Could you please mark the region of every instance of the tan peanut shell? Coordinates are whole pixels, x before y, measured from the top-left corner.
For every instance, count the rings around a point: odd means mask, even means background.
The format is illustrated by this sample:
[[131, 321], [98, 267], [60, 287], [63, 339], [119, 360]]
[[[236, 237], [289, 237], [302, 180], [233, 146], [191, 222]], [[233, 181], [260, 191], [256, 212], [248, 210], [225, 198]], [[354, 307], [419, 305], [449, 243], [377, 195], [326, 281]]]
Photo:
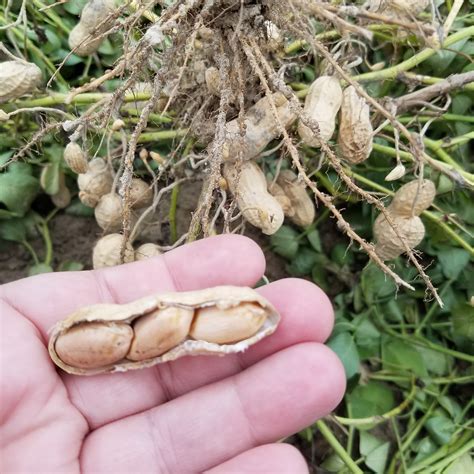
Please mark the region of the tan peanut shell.
[[[112, 233], [103, 237], [97, 241], [93, 249], [92, 259], [93, 261], [93, 268], [97, 269], [119, 265], [122, 263], [121, 258], [121, 250], [123, 242], [123, 235], [116, 233]], [[125, 248], [124, 259], [124, 263], [134, 262], [135, 257], [134, 251], [132, 245], [128, 242]]]
[[359, 96], [356, 90], [353, 86], [349, 86], [344, 90], [342, 103], [340, 111], [340, 117], [338, 139], [338, 144], [343, 158], [350, 162], [355, 164], [360, 163], [367, 159], [372, 151], [373, 137], [373, 128], [370, 119], [370, 109], [365, 99]]
[[[406, 252], [405, 248], [398, 236], [383, 214], [380, 214], [375, 221], [373, 231], [376, 244], [375, 251], [382, 260], [391, 260]], [[393, 221], [400, 236], [403, 238], [410, 249], [415, 248], [422, 240], [425, 234], [425, 229], [422, 221], [418, 216], [410, 217], [406, 217], [395, 215], [391, 215]]]
[[153, 190], [148, 183], [138, 178], [133, 178], [131, 183], [130, 192], [130, 199], [131, 207], [136, 209], [146, 207], [152, 204], [153, 196]]
[[97, 223], [105, 232], [116, 232], [122, 228], [122, 214], [123, 206], [121, 197], [115, 193], [108, 193], [100, 198], [94, 212]]
[[82, 174], [87, 172], [88, 166], [88, 162], [87, 157], [80, 145], [75, 142], [70, 142], [66, 145], [63, 156], [66, 163], [72, 171], [78, 174]]
[[434, 183], [428, 179], [423, 179], [422, 181], [414, 180], [406, 184], [399, 188], [389, 206], [389, 210], [392, 214], [406, 217], [417, 216], [430, 207], [434, 200], [436, 193], [436, 188]]
[[226, 180], [230, 190], [236, 201], [238, 207], [245, 219], [251, 224], [261, 229], [264, 234], [270, 235], [276, 232], [282, 226], [284, 219], [284, 215], [283, 210], [279, 202], [268, 192], [266, 180], [264, 173], [254, 161], [247, 161], [242, 163], [240, 170], [240, 174], [234, 163], [226, 163], [223, 168], [223, 174]]
[[42, 73], [40, 69], [36, 64], [23, 61], [6, 61], [0, 63], [0, 103], [1, 103], [16, 99], [30, 93], [41, 84], [42, 78]]
[[[248, 160], [255, 157], [264, 150], [269, 143], [280, 135], [281, 131], [277, 121], [273, 114], [270, 100], [267, 96], [261, 99], [246, 112], [244, 121], [245, 127], [245, 133], [243, 139], [240, 135], [240, 127], [238, 119], [234, 119], [226, 124], [226, 137], [224, 159], [231, 161], [235, 161], [238, 157], [238, 151], [242, 150], [244, 160]], [[281, 123], [285, 128], [292, 124], [296, 120], [296, 115], [290, 111], [289, 103], [283, 94], [277, 92], [272, 95], [272, 99], [275, 104], [278, 117]]]
[[61, 172], [59, 176], [59, 189], [57, 193], [53, 195], [51, 195], [51, 199], [54, 205], [60, 209], [64, 209], [70, 204], [71, 200], [71, 194], [69, 190], [66, 185], [64, 173]]
[[111, 27], [113, 20], [106, 20], [114, 10], [115, 6], [115, 0], [89, 0], [82, 10], [80, 21], [71, 31], [69, 37], [69, 46], [78, 56], [87, 56], [92, 54], [98, 50], [105, 38], [102, 35]]
[[[224, 286], [196, 291], [165, 293], [146, 297], [127, 304], [100, 304], [82, 308], [58, 323], [51, 330], [48, 349], [52, 360], [61, 368], [69, 373], [79, 375], [120, 372], [144, 368], [174, 360], [187, 355], [222, 355], [241, 352], [274, 332], [281, 317], [270, 303], [251, 288]], [[218, 339], [222, 337], [230, 342], [211, 342], [203, 338]], [[192, 314], [192, 322], [188, 325], [187, 314]], [[175, 345], [168, 347], [167, 341], [172, 341]], [[185, 328], [190, 331], [182, 338]], [[160, 314], [166, 321], [160, 322]], [[161, 355], [154, 355], [165, 350]]]
[[[333, 76], [321, 76], [312, 83], [305, 99], [304, 111], [307, 116], [318, 123], [322, 141], [328, 141], [333, 136], [336, 124], [336, 117], [342, 103], [342, 89], [338, 79]], [[311, 129], [300, 121], [298, 125], [298, 133], [304, 143], [310, 146], [319, 147], [320, 143], [318, 139]]]
[[153, 243], [147, 243], [140, 245], [135, 251], [135, 260], [138, 261], [157, 256], [161, 255], [162, 253], [159, 246]]
[[284, 193], [289, 199], [291, 203], [292, 213], [287, 215], [295, 224], [302, 227], [306, 227], [314, 221], [316, 211], [314, 202], [308, 194], [304, 183], [298, 181], [297, 175], [290, 170], [282, 170], [279, 174], [277, 181]]
[[273, 178], [267, 180], [267, 186], [268, 190], [273, 197], [279, 202], [285, 215], [289, 217], [294, 215], [294, 210], [290, 199], [285, 193], [281, 186], [277, 182], [273, 182]]
[[77, 180], [79, 189], [79, 198], [84, 205], [91, 207], [95, 207], [102, 196], [110, 192], [113, 182], [113, 176], [106, 162], [101, 158], [95, 158], [89, 162], [86, 173], [79, 175]]

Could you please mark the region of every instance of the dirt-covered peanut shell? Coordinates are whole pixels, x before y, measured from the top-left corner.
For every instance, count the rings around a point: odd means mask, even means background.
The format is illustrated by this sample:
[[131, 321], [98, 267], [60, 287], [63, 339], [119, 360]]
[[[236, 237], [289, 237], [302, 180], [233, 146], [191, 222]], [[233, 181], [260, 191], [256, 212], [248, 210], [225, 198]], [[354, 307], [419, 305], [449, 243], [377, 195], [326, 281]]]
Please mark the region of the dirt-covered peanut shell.
[[42, 81], [42, 73], [40, 68], [36, 64], [23, 61], [6, 61], [0, 63], [0, 103], [19, 98], [34, 91], [34, 89], [40, 85]]
[[[305, 114], [311, 119], [318, 123], [319, 127], [320, 135], [323, 141], [330, 140], [335, 130], [337, 114], [342, 104], [342, 89], [338, 79], [333, 76], [321, 76], [312, 83], [305, 99], [304, 110]], [[308, 146], [319, 147], [320, 143], [318, 139], [311, 129], [300, 121], [298, 125], [298, 133], [301, 138]]]
[[133, 178], [131, 183], [130, 192], [130, 201], [131, 207], [136, 209], [146, 207], [152, 204], [153, 198], [153, 190], [148, 183], [141, 179], [137, 178]]
[[290, 170], [281, 170], [278, 177], [277, 181], [284, 193], [290, 200], [292, 212], [287, 215], [295, 224], [302, 227], [306, 227], [311, 224], [314, 220], [316, 212], [314, 202], [308, 194], [304, 183], [299, 181], [297, 175]]
[[223, 174], [226, 180], [230, 190], [236, 201], [237, 205], [243, 216], [249, 223], [261, 229], [264, 234], [270, 235], [276, 232], [282, 226], [284, 219], [284, 215], [282, 207], [278, 201], [268, 192], [266, 180], [264, 173], [254, 161], [247, 161], [242, 163], [240, 169], [240, 173], [234, 163], [226, 163], [223, 168]]
[[138, 261], [153, 257], [158, 256], [162, 254], [162, 252], [160, 248], [157, 244], [151, 243], [147, 243], [140, 245], [135, 251], [135, 260]]
[[95, 207], [102, 196], [110, 192], [113, 182], [113, 176], [106, 162], [101, 158], [95, 158], [89, 162], [86, 173], [78, 175], [79, 198], [87, 207]]
[[108, 193], [100, 198], [94, 212], [97, 223], [105, 232], [115, 232], [121, 229], [122, 225], [122, 214], [123, 206], [121, 197], [115, 193]]
[[[246, 112], [244, 121], [245, 125], [245, 133], [243, 139], [240, 135], [240, 127], [238, 118], [226, 123], [226, 141], [224, 146], [226, 151], [224, 158], [229, 161], [235, 161], [238, 157], [238, 151], [242, 150], [244, 160], [252, 159], [265, 149], [267, 145], [281, 134], [281, 130], [273, 113], [269, 97], [265, 97], [260, 100]], [[276, 107], [278, 117], [283, 127], [288, 127], [295, 121], [296, 116], [290, 109], [288, 101], [283, 94], [276, 92], [271, 97]]]
[[267, 178], [267, 188], [271, 195], [279, 202], [281, 206], [285, 216], [289, 217], [294, 215], [294, 210], [292, 206], [290, 198], [287, 196], [282, 188], [277, 182], [273, 182], [273, 178]]
[[241, 352], [274, 332], [281, 317], [270, 303], [251, 288], [223, 286], [196, 291], [165, 293], [146, 297], [127, 304], [103, 304], [84, 307], [56, 324], [50, 331], [49, 352], [52, 359], [58, 366], [67, 372], [78, 375], [91, 375], [110, 372], [121, 372], [149, 367], [188, 355], [222, 355]]
[[[93, 249], [93, 253], [92, 257], [93, 263], [93, 268], [97, 269], [119, 265], [122, 263], [121, 256], [121, 251], [123, 243], [123, 235], [116, 233], [108, 234], [97, 241]], [[133, 262], [135, 258], [134, 250], [131, 244], [128, 241], [125, 248], [124, 259], [123, 263]]]
[[215, 67], [210, 67], [205, 70], [205, 80], [208, 91], [212, 94], [219, 97], [220, 95], [221, 83], [219, 70]]
[[82, 174], [87, 172], [88, 166], [88, 162], [86, 153], [82, 149], [80, 145], [75, 142], [70, 142], [66, 145], [63, 156], [66, 163], [72, 171], [78, 174]]
[[420, 180], [416, 179], [406, 184], [399, 188], [390, 204], [389, 210], [392, 214], [406, 217], [417, 216], [421, 214], [425, 210], [429, 208], [432, 204], [436, 195], [436, 186], [431, 180], [427, 179]]
[[365, 161], [369, 156], [372, 150], [373, 138], [373, 129], [370, 118], [370, 110], [369, 106], [364, 98], [360, 97], [356, 90], [353, 86], [349, 86], [344, 90], [342, 103], [340, 113], [338, 140], [339, 149], [344, 159], [355, 164]]
[[373, 231], [375, 242], [375, 251], [382, 260], [391, 260], [406, 252], [405, 248], [400, 238], [402, 237], [410, 249], [414, 248], [423, 240], [425, 233], [425, 229], [423, 223], [420, 218], [416, 216], [412, 217], [404, 217], [395, 215], [391, 215], [392, 220], [395, 225], [400, 236], [398, 237], [394, 229], [389, 223], [383, 214], [380, 214], [375, 221]]

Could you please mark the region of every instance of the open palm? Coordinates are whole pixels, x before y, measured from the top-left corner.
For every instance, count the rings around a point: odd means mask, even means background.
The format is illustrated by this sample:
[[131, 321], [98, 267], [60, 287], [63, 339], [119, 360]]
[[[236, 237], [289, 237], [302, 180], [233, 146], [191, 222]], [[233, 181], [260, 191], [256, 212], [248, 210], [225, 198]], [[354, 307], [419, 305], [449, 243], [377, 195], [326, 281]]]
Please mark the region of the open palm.
[[253, 286], [263, 274], [265, 264], [262, 252], [252, 241], [240, 236], [219, 236], [182, 247], [157, 258], [99, 271], [49, 274], [26, 279], [0, 287], [1, 339], [1, 402], [0, 406], [2, 455], [0, 465], [1, 472], [152, 472], [156, 473], [229, 472], [305, 472], [307, 468], [301, 455], [289, 445], [274, 443], [328, 413], [340, 402], [345, 386], [344, 372], [336, 356], [322, 344], [332, 330], [333, 314], [328, 299], [316, 286], [302, 280], [290, 279], [275, 282], [258, 290], [283, 314], [280, 326], [273, 335], [241, 354], [222, 357], [188, 357], [148, 369], [120, 374], [79, 377], [58, 372], [49, 358], [47, 350], [48, 329], [58, 320], [84, 305], [109, 302], [123, 303], [160, 291], [184, 291], [225, 284]]

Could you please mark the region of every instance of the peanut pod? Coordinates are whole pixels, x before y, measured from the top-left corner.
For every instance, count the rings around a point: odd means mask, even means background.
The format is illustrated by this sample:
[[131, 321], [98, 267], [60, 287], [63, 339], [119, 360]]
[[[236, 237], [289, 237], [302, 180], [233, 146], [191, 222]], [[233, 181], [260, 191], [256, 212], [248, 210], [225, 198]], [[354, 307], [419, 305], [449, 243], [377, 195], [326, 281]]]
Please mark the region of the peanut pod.
[[98, 50], [105, 38], [103, 34], [107, 32], [112, 25], [114, 20], [108, 18], [115, 8], [115, 0], [89, 0], [82, 10], [80, 21], [71, 31], [69, 37], [69, 45], [76, 55], [81, 56], [89, 56]]
[[306, 227], [311, 224], [314, 220], [316, 212], [313, 200], [307, 193], [305, 184], [299, 181], [297, 175], [290, 170], [282, 170], [279, 174], [277, 182], [284, 193], [289, 199], [291, 203], [291, 212], [285, 213], [297, 226]]
[[392, 216], [392, 220], [395, 225], [400, 237], [398, 237], [394, 229], [389, 223], [382, 213], [376, 219], [374, 224], [373, 231], [376, 244], [375, 251], [382, 260], [392, 260], [405, 252], [405, 247], [400, 238], [401, 236], [410, 249], [414, 248], [423, 240], [425, 233], [425, 229], [423, 223], [419, 217], [415, 216], [414, 217]]
[[436, 188], [434, 183], [428, 179], [424, 179], [420, 181], [418, 180], [411, 181], [400, 187], [396, 193], [388, 209], [392, 214], [406, 217], [417, 216], [430, 207], [433, 202], [436, 195]]
[[[240, 137], [240, 126], [237, 118], [231, 121], [226, 124], [226, 140], [224, 146], [224, 159], [228, 161], [235, 161], [238, 157], [238, 150], [242, 150], [244, 160], [248, 160], [255, 157], [264, 150], [269, 143], [281, 134], [281, 129], [273, 113], [269, 97], [264, 97], [249, 109], [245, 115], [244, 123], [245, 127], [244, 137]], [[289, 103], [283, 94], [277, 92], [272, 95], [272, 99], [276, 107], [278, 117], [283, 127], [287, 127], [293, 123], [297, 116], [290, 110]]]
[[83, 174], [87, 172], [88, 166], [88, 162], [87, 157], [85, 153], [80, 146], [75, 142], [69, 142], [66, 146], [63, 155], [64, 160], [71, 170], [78, 174]]
[[369, 156], [372, 150], [373, 138], [373, 128], [370, 119], [370, 111], [369, 106], [364, 98], [360, 97], [356, 90], [353, 86], [349, 86], [344, 90], [342, 103], [340, 111], [340, 117], [338, 139], [339, 148], [344, 159], [355, 164], [365, 161]]
[[[330, 140], [335, 130], [337, 114], [342, 104], [342, 90], [338, 79], [333, 76], [321, 76], [312, 83], [305, 100], [304, 111], [309, 118], [317, 122], [319, 126], [320, 136], [323, 141]], [[302, 140], [309, 146], [320, 147], [320, 142], [311, 129], [300, 121], [298, 124], [298, 133]]]
[[[122, 264], [121, 253], [123, 242], [123, 235], [116, 233], [111, 233], [99, 239], [94, 246], [92, 258], [93, 262], [93, 268], [97, 269], [119, 265]], [[131, 244], [128, 241], [124, 251], [123, 263], [133, 262], [135, 259], [134, 250]]]
[[42, 73], [40, 69], [36, 64], [23, 61], [6, 61], [0, 63], [0, 103], [19, 98], [26, 94], [33, 92], [34, 89], [41, 84], [42, 78]]
[[57, 365], [68, 373], [79, 375], [91, 375], [110, 372], [121, 372], [149, 367], [188, 355], [222, 355], [240, 352], [274, 332], [281, 317], [271, 304], [253, 289], [242, 287], [222, 286], [196, 291], [178, 293], [174, 292], [151, 296], [126, 304], [100, 304], [82, 308], [58, 323], [52, 328], [48, 346], [50, 356]]
[[242, 163], [240, 173], [234, 163], [226, 163], [223, 168], [223, 173], [229, 188], [236, 201], [238, 207], [245, 219], [251, 224], [261, 229], [264, 234], [270, 235], [276, 232], [282, 226], [284, 219], [284, 215], [282, 207], [278, 201], [268, 192], [266, 180], [264, 173], [254, 161], [247, 161]]
[[79, 198], [83, 204], [89, 207], [95, 207], [102, 196], [110, 192], [113, 182], [113, 176], [106, 162], [101, 158], [95, 158], [89, 162], [86, 173], [79, 175], [77, 180], [79, 189]]

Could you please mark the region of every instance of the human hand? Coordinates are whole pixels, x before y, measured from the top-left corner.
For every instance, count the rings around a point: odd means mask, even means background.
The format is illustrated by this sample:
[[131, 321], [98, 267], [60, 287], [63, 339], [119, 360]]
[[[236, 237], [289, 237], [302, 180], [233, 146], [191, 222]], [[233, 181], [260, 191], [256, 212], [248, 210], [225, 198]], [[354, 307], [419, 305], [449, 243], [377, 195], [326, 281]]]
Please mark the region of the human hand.
[[125, 472], [184, 473], [198, 472], [223, 473], [285, 472], [295, 474], [308, 471], [303, 458], [291, 445], [274, 442], [301, 429], [332, 410], [342, 398], [345, 387], [344, 371], [337, 357], [322, 344], [332, 331], [333, 319], [331, 305], [323, 292], [311, 283], [296, 279], [281, 280], [258, 289], [283, 316], [276, 332], [244, 353], [222, 357], [187, 357], [148, 369], [118, 374], [80, 377], [58, 372], [49, 358], [47, 348], [48, 328], [81, 306], [97, 303], [124, 303], [159, 291], [190, 290], [226, 284], [253, 286], [263, 275], [265, 264], [261, 250], [249, 239], [232, 234], [203, 240], [174, 250], [161, 257], [97, 271], [45, 274], [4, 285], [0, 289], [1, 337], [1, 402], [0, 407], [2, 454], [0, 472]]

